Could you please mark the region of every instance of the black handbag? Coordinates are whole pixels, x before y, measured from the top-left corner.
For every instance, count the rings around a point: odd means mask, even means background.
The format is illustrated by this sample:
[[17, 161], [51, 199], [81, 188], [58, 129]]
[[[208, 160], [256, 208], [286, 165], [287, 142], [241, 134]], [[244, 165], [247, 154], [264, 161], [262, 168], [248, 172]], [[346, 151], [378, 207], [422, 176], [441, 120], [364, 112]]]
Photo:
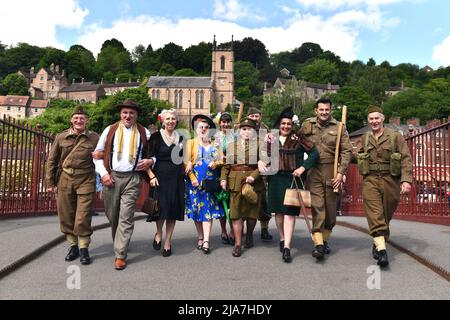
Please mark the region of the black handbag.
[[156, 221], [159, 219], [159, 207], [157, 197], [157, 188], [151, 188], [153, 189], [153, 193], [150, 191], [148, 196], [143, 205], [141, 211], [147, 214], [148, 214], [147, 220], [145, 221], [149, 222]]
[[205, 191], [210, 193], [213, 194], [217, 192], [220, 192], [221, 188], [220, 183], [218, 180], [214, 179], [215, 180], [204, 179], [202, 182], [202, 187]]

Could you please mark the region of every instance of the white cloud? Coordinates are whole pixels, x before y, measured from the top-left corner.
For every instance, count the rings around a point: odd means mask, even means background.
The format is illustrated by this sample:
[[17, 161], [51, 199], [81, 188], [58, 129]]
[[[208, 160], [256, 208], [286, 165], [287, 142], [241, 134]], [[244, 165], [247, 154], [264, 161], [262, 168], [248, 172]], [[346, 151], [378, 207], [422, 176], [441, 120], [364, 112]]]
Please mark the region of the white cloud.
[[237, 0], [215, 0], [214, 11], [214, 17], [218, 19], [234, 21], [241, 19], [248, 19], [256, 21], [265, 21], [265, 18], [261, 15], [256, 14], [254, 11], [247, 6], [243, 5]]
[[265, 44], [270, 53], [276, 53], [282, 51], [290, 51], [305, 42], [314, 42], [320, 44], [323, 49], [332, 51], [345, 60], [355, 60], [358, 48], [357, 33], [356, 29], [340, 21], [326, 20], [320, 16], [307, 14], [305, 15], [298, 15], [296, 19], [286, 26], [277, 27], [246, 28], [232, 22], [208, 19], [183, 19], [176, 21], [158, 17], [142, 16], [118, 20], [109, 28], [104, 28], [97, 25], [90, 26], [76, 42], [91, 50], [96, 55], [100, 51], [102, 43], [108, 39], [115, 38], [119, 40], [130, 50], [139, 44], [147, 45], [151, 44], [154, 49], [161, 47], [169, 42], [173, 42], [186, 48], [191, 45], [204, 41], [212, 41], [213, 35], [216, 34], [218, 43], [230, 41], [233, 34], [236, 40], [241, 40], [246, 37], [252, 37], [260, 40]]
[[432, 59], [438, 64], [445, 67], [450, 66], [450, 36], [447, 37], [447, 38], [443, 40], [443, 42], [433, 48], [433, 50]]
[[377, 7], [383, 5], [387, 5], [403, 1], [405, 0], [295, 0], [300, 4], [308, 8], [312, 7], [313, 8], [323, 10], [328, 10], [332, 11], [344, 7], [351, 7], [351, 8], [360, 6], [364, 6]]
[[56, 40], [56, 26], [72, 29], [80, 28], [88, 12], [80, 7], [77, 0], [57, 0], [59, 1], [47, 0], [32, 1], [26, 0], [14, 0], [12, 1], [2, 1], [2, 7], [0, 13], [0, 29], [2, 32], [1, 40], [3, 44], [11, 45], [15, 45], [18, 41], [40, 46], [54, 46], [60, 48], [65, 47]]

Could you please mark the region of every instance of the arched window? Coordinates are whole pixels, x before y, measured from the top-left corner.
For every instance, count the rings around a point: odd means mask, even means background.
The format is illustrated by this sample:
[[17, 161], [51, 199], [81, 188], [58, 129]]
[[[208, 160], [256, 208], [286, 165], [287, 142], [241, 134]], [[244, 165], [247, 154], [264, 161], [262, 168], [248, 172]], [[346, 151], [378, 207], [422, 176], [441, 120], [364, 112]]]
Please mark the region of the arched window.
[[195, 108], [198, 109], [200, 108], [200, 93], [197, 89], [195, 92]]
[[181, 110], [183, 103], [183, 92], [181, 89], [179, 92], [179, 107]]
[[155, 99], [156, 97], [156, 90], [153, 89], [152, 92], [152, 99]]
[[204, 107], [204, 92], [202, 89], [200, 92], [200, 108], [203, 109]]
[[175, 90], [174, 95], [174, 107], [177, 108], [178, 108], [178, 90]]
[[224, 103], [224, 95], [220, 95], [220, 103]]
[[159, 101], [160, 97], [160, 92], [159, 88], [156, 92], [156, 97]]
[[221, 58], [221, 70], [225, 70], [225, 58], [223, 55]]

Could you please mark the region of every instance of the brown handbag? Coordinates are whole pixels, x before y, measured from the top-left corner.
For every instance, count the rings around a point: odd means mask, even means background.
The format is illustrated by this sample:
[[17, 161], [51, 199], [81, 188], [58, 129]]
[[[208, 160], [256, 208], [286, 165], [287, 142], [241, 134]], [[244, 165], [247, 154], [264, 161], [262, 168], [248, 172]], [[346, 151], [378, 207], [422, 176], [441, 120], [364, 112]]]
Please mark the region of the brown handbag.
[[153, 194], [149, 194], [142, 207], [141, 211], [147, 214], [148, 214], [147, 222], [157, 221], [159, 218], [159, 207], [157, 197], [157, 187], [153, 188]]
[[[299, 189], [295, 178], [294, 176], [292, 180], [291, 187], [287, 189], [286, 188], [283, 205], [288, 206], [301, 207], [300, 199], [299, 198], [298, 193], [300, 193], [302, 199], [305, 207], [311, 207], [311, 195], [309, 190], [305, 190], [304, 187], [305, 188], [302, 180], [300, 179], [303, 189]], [[295, 185], [295, 188], [292, 187]]]

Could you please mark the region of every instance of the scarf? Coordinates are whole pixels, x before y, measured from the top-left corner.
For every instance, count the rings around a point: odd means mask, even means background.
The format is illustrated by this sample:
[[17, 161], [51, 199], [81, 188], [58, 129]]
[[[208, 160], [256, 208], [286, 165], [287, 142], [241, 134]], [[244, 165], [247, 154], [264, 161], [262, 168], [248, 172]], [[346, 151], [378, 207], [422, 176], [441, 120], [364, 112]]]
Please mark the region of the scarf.
[[[131, 127], [132, 133], [131, 131], [131, 136], [129, 150], [128, 159], [129, 163], [134, 163], [136, 159], [136, 146], [138, 137], [138, 133], [137, 124], [135, 124]], [[123, 123], [121, 121], [117, 129], [118, 142], [117, 159], [119, 161], [120, 161], [122, 157], [123, 150], [123, 131], [125, 127]]]
[[318, 116], [317, 118], [317, 122], [323, 127], [327, 126], [331, 119], [331, 117], [327, 120], [326, 121], [322, 121]]

